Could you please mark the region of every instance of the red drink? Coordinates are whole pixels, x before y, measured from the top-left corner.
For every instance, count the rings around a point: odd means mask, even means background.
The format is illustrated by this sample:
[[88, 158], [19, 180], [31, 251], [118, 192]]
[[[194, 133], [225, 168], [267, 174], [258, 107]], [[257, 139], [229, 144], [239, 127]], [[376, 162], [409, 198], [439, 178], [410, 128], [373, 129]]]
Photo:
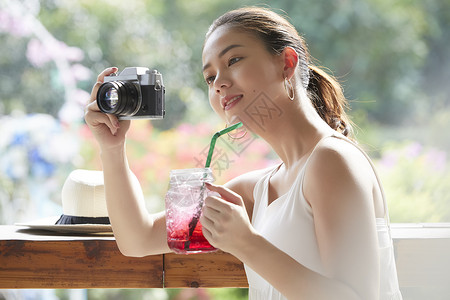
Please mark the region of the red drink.
[[168, 232], [168, 244], [170, 248], [175, 252], [181, 254], [198, 253], [215, 251], [216, 250], [205, 238], [202, 233], [202, 226], [199, 220], [193, 232], [193, 234], [186, 240], [183, 235], [179, 235], [179, 231]]
[[166, 195], [166, 217], [167, 241], [170, 249], [179, 254], [204, 253], [218, 250], [211, 245], [202, 234], [202, 225], [199, 221], [204, 200], [209, 192], [204, 183], [213, 181], [212, 175], [210, 169], [188, 169], [184, 170], [172, 170], [170, 176], [170, 188]]

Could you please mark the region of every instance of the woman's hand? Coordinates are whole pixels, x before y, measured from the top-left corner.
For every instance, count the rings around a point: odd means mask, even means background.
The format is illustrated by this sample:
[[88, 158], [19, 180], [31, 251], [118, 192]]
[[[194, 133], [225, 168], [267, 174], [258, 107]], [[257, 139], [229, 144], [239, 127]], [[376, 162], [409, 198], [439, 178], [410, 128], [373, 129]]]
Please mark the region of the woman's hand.
[[103, 150], [119, 147], [123, 147], [125, 140], [125, 135], [128, 130], [130, 125], [130, 121], [119, 121], [116, 116], [110, 114], [106, 114], [100, 111], [96, 99], [98, 90], [104, 81], [104, 77], [116, 72], [118, 69], [114, 67], [103, 70], [98, 76], [97, 81], [93, 87], [90, 98], [89, 103], [86, 107], [85, 114], [85, 119], [93, 134]]
[[219, 193], [221, 197], [213, 196], [206, 197], [201, 220], [203, 228], [203, 233], [206, 239], [214, 246], [226, 252], [233, 254], [240, 249], [242, 250], [249, 237], [255, 232], [251, 224], [241, 196], [224, 187], [215, 185], [207, 184], [208, 190]]

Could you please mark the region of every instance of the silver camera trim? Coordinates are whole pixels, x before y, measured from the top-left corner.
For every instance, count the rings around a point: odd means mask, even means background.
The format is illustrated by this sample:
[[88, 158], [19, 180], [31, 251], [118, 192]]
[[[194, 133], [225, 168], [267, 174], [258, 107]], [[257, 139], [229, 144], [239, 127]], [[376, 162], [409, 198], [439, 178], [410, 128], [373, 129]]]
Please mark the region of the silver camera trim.
[[141, 85], [154, 85], [156, 90], [161, 90], [164, 85], [163, 81], [162, 74], [155, 69], [150, 71], [150, 69], [145, 67], [126, 67], [117, 75], [112, 75], [104, 77], [104, 83], [108, 82], [120, 80], [133, 81], [137, 81]]

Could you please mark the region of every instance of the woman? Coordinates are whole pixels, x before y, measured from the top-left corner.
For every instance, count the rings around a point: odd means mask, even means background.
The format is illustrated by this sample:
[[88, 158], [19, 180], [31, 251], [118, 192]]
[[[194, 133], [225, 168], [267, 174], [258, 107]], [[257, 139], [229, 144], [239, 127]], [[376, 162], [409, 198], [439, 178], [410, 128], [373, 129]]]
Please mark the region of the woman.
[[[203, 50], [203, 75], [208, 86], [210, 103], [215, 112], [230, 125], [239, 121], [270, 144], [283, 162], [278, 166], [241, 175], [222, 186], [210, 185], [210, 189], [219, 193], [220, 197], [207, 197], [201, 219], [204, 235], [212, 245], [234, 255], [244, 263], [250, 287], [249, 299], [402, 299], [398, 287], [392, 244], [386, 219], [387, 211], [381, 186], [369, 158], [347, 137], [352, 131], [344, 110], [346, 102], [339, 84], [319, 68], [312, 65], [305, 43], [292, 25], [276, 13], [260, 8], [244, 8], [226, 13], [214, 22], [207, 33]], [[141, 191], [135, 183], [127, 162], [125, 150], [125, 135], [129, 127], [129, 121], [118, 122], [115, 116], [100, 113], [95, 101], [96, 93], [104, 78], [118, 69], [110, 68], [100, 74], [91, 94], [91, 102], [87, 107], [85, 118], [100, 145], [109, 214], [119, 248], [125, 255], [138, 256], [169, 252], [166, 237], [164, 213], [149, 215], [145, 208]], [[257, 109], [262, 97], [280, 112], [265, 118], [263, 122], [250, 113], [253, 108]]]

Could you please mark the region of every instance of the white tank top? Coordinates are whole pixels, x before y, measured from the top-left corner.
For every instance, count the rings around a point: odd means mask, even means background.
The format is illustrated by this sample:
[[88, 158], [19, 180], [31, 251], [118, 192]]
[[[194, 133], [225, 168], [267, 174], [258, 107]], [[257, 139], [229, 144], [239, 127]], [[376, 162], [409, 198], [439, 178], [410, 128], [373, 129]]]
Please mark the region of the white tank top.
[[[306, 167], [308, 163], [308, 159], [288, 192], [268, 205], [268, 190], [270, 178], [280, 166], [275, 167], [271, 172], [263, 177], [256, 183], [253, 194], [255, 203], [253, 211], [252, 224], [261, 235], [274, 245], [304, 266], [323, 275], [324, 269], [321, 260], [316, 236], [312, 209], [304, 197], [302, 185]], [[381, 183], [369, 158], [358, 146], [343, 136], [333, 134], [333, 136], [349, 142], [362, 151], [371, 164], [377, 178], [383, 197], [385, 208], [385, 218], [376, 218], [380, 258], [380, 300], [401, 300], [402, 296], [399, 290], [392, 239], [390, 233], [389, 222], [385, 198]], [[282, 300], [287, 299], [265, 280], [250, 268], [245, 266], [249, 287], [249, 300]]]

